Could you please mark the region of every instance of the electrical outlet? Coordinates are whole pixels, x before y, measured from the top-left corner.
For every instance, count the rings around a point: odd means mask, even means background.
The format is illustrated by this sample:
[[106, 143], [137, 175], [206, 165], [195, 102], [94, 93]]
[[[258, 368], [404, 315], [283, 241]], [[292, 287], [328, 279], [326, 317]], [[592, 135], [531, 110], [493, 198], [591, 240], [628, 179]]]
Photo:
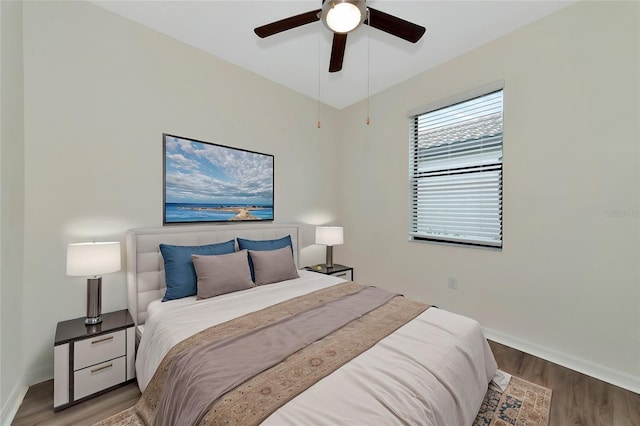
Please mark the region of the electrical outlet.
[[448, 280], [448, 288], [453, 289], [455, 289], [454, 290], [458, 288], [458, 283], [457, 279], [453, 277], [449, 277]]

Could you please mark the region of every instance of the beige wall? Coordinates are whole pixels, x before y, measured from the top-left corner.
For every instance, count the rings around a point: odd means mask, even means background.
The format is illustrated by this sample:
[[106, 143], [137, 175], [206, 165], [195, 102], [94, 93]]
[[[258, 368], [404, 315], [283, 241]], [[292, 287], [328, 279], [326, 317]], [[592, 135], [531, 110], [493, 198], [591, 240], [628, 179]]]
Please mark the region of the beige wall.
[[[371, 98], [372, 126], [361, 125], [365, 112], [364, 102], [343, 111], [344, 134], [341, 155], [342, 222], [345, 227], [345, 245], [336, 250], [338, 259], [356, 267], [357, 280], [398, 289], [407, 295], [480, 320], [493, 338], [640, 392], [640, 216], [639, 45], [638, 2], [580, 2]], [[406, 114], [409, 110], [499, 80], [504, 80], [504, 247], [502, 251], [408, 242], [408, 121]], [[447, 289], [447, 277], [458, 278], [459, 290]]]
[[[335, 220], [334, 175], [329, 166], [336, 158], [334, 111], [323, 111], [325, 126], [316, 129], [317, 102], [86, 2], [24, 2], [25, 153], [25, 284], [24, 355], [29, 383], [52, 377], [53, 339], [57, 321], [85, 315], [85, 279], [65, 276], [67, 243], [90, 240], [123, 240], [126, 229], [162, 225], [162, 132], [275, 154], [275, 214], [277, 223], [312, 223]], [[126, 308], [125, 273], [121, 272], [103, 276], [103, 312]], [[306, 264], [323, 260], [320, 247], [308, 247], [302, 251], [301, 261]], [[302, 246], [313, 245], [313, 225], [304, 227]]]
[[[323, 111], [323, 129], [315, 129], [316, 102], [85, 2], [28, 2], [24, 4], [24, 154], [13, 144], [10, 158], [6, 158], [5, 106], [21, 109], [22, 95], [2, 93], [1, 186], [4, 190], [7, 161], [19, 186], [24, 173], [24, 213], [1, 202], [1, 245], [25, 246], [15, 254], [25, 270], [13, 269], [12, 299], [5, 299], [5, 273], [9, 258], [2, 254], [2, 346], [0, 361], [4, 371], [11, 360], [24, 359], [21, 370], [2, 377], [2, 393], [16, 385], [23, 373], [29, 384], [52, 377], [52, 346], [56, 322], [84, 315], [85, 280], [65, 276], [66, 243], [94, 239], [123, 241], [126, 228], [162, 225], [162, 131], [276, 155], [276, 221], [309, 224], [328, 222], [344, 224], [346, 244], [336, 249], [336, 260], [356, 266], [356, 280], [396, 288], [410, 296], [478, 319], [495, 338], [629, 388], [640, 389], [639, 199], [638, 4], [582, 2], [371, 98], [373, 125], [364, 127], [365, 103], [338, 112], [329, 108]], [[498, 80], [505, 79], [505, 159], [504, 250], [497, 251], [408, 242], [408, 134], [406, 112], [415, 107]], [[124, 272], [104, 276], [103, 311], [126, 307]], [[302, 264], [323, 261], [323, 250], [313, 246], [313, 226], [304, 226]], [[2, 36], [20, 31], [5, 25], [5, 1], [2, 5]], [[446, 289], [447, 277], [458, 277], [459, 290]], [[23, 348], [5, 351], [5, 341], [20, 342]], [[7, 215], [15, 217], [18, 227], [7, 229]], [[17, 317], [12, 324], [5, 320], [5, 307]]]
[[1, 1], [0, 6], [0, 260], [0, 424], [6, 424], [16, 410], [24, 391], [22, 355], [23, 286], [24, 192], [23, 108], [22, 21], [22, 8], [20, 3]]

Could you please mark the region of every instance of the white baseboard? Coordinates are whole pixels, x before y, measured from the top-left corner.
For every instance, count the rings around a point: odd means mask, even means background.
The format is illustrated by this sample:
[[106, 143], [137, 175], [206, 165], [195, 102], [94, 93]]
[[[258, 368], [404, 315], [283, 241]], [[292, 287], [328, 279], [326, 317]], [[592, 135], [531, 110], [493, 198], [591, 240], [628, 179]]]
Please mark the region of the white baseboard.
[[22, 377], [16, 384], [5, 404], [0, 411], [0, 426], [10, 426], [30, 386], [53, 378], [53, 369], [51, 368], [44, 367], [31, 372]]
[[512, 337], [501, 332], [483, 327], [483, 331], [487, 339], [503, 344], [510, 347], [573, 370], [636, 393], [640, 394], [640, 378], [602, 365], [567, 354]]
[[6, 402], [2, 408], [0, 412], [0, 426], [10, 426], [26, 394], [28, 387], [24, 381], [25, 380], [19, 380], [14, 387]]

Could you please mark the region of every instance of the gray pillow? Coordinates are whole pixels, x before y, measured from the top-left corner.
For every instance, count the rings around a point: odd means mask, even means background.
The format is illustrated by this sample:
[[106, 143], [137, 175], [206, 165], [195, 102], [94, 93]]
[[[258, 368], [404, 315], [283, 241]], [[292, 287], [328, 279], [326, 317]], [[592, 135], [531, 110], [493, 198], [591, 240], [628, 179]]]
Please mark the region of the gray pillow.
[[234, 253], [218, 255], [191, 255], [197, 276], [197, 299], [203, 299], [240, 290], [244, 290], [253, 287], [248, 261], [247, 249]]
[[291, 279], [299, 278], [294, 262], [291, 248], [289, 246], [278, 249], [265, 251], [260, 251], [248, 250], [253, 264], [256, 285], [263, 285]]

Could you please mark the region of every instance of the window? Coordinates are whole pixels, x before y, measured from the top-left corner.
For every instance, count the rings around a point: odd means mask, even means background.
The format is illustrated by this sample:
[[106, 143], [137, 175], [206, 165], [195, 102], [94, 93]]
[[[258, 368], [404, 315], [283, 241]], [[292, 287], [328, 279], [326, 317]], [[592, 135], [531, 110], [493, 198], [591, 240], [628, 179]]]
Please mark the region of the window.
[[410, 115], [411, 132], [410, 141], [410, 236], [412, 240], [447, 242], [479, 246], [502, 247], [502, 151], [503, 129], [503, 91], [501, 83], [498, 88], [484, 89], [482, 94], [468, 95], [464, 98], [433, 106], [426, 111]]

